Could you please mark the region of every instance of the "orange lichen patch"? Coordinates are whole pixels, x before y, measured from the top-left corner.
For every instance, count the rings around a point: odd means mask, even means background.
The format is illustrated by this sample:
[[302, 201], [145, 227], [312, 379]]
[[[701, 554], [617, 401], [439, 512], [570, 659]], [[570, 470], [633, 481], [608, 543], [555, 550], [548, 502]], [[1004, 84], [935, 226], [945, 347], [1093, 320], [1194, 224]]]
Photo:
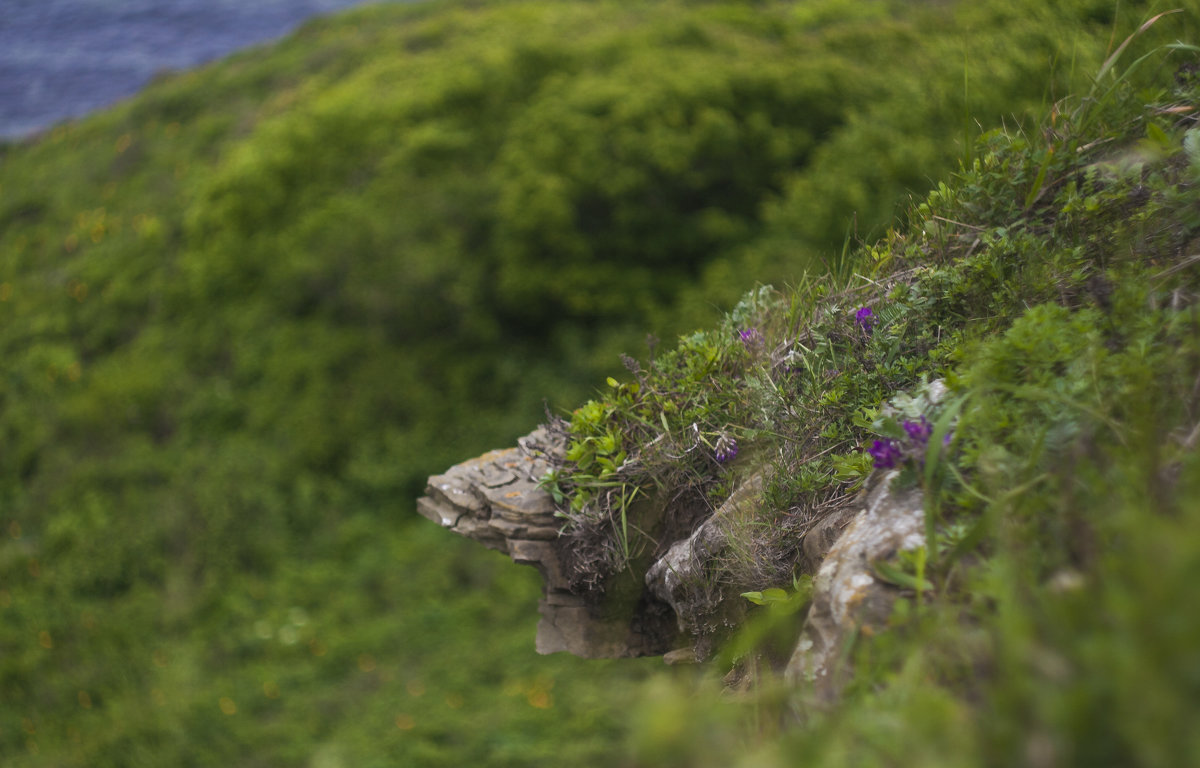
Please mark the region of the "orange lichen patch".
[[858, 588], [846, 599], [846, 606], [849, 608], [853, 608], [859, 605], [864, 600], [867, 595], [866, 589]]
[[516, 449], [509, 448], [491, 451], [473, 459], [463, 462], [461, 466], [469, 467], [473, 467], [490, 463], [494, 463], [498, 464]]

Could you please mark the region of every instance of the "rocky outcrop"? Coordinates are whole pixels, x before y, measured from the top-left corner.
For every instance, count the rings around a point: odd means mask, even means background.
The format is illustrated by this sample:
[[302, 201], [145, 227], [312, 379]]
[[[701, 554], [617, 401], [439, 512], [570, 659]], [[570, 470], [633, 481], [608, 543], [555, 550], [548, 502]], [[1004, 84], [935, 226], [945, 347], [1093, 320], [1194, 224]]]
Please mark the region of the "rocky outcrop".
[[786, 672], [789, 682], [811, 685], [819, 698], [830, 700], [836, 697], [849, 672], [842, 656], [849, 640], [855, 633], [879, 631], [885, 628], [899, 589], [876, 578], [873, 563], [892, 557], [899, 551], [916, 549], [924, 544], [924, 520], [923, 495], [918, 488], [896, 488], [892, 482], [899, 474], [898, 470], [875, 474], [867, 488], [862, 505], [855, 510], [850, 522], [827, 553], [814, 579], [812, 601]]
[[[761, 498], [762, 473], [751, 474], [716, 512], [682, 532], [664, 539], [659, 552], [642, 562], [641, 569], [619, 575], [624, 581], [601, 590], [580, 590], [571, 538], [562, 535], [552, 496], [537, 484], [565, 448], [543, 428], [520, 440], [516, 448], [492, 451], [431, 478], [418, 507], [421, 514], [444, 527], [509, 555], [515, 562], [535, 566], [544, 578], [536, 645], [539, 653], [568, 652], [588, 659], [668, 654], [670, 660], [708, 658], [715, 644], [744, 619], [749, 604], [740, 595], [713, 582], [712, 567], [737, 534], [737, 521], [752, 514]], [[793, 683], [812, 686], [820, 698], [835, 698], [847, 673], [841, 656], [854, 633], [884, 629], [899, 589], [877, 578], [872, 564], [923, 544], [923, 501], [920, 489], [892, 487], [898, 471], [873, 474], [857, 501], [817, 522], [801, 541], [800, 568], [816, 573], [812, 601], [785, 674]], [[656, 512], [659, 518], [672, 515], [668, 509]]]
[[545, 654], [564, 651], [586, 658], [611, 658], [662, 654], [673, 647], [675, 633], [666, 608], [640, 589], [612, 589], [605, 593], [576, 594], [572, 591], [566, 561], [571, 553], [563, 548], [570, 543], [560, 537], [561, 520], [556, 517], [553, 499], [537, 482], [551, 468], [550, 456], [561, 454], [564, 445], [542, 428], [519, 440], [517, 447], [489, 452], [429, 479], [425, 496], [418, 500], [418, 512], [433, 522], [510, 556], [515, 562], [535, 566], [543, 578], [543, 594], [539, 606], [540, 619], [536, 637], [537, 652]]

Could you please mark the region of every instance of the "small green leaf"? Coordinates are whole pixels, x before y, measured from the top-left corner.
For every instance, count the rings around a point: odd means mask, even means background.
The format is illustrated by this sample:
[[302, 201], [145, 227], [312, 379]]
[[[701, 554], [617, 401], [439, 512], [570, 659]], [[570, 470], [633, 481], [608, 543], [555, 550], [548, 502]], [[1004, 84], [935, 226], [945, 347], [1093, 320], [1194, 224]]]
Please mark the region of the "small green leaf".
[[928, 591], [934, 588], [932, 583], [927, 580], [918, 578], [900, 570], [885, 560], [880, 560], [872, 563], [872, 569], [876, 577], [882, 581], [898, 586], [919, 591]]
[[906, 437], [906, 433], [898, 420], [890, 416], [877, 419], [872, 425], [872, 431], [881, 436], [902, 441]]
[[959, 413], [967, 401], [967, 394], [954, 399], [945, 407], [935, 423], [926, 447], [924, 474], [924, 480], [927, 488], [931, 487], [936, 469], [945, 447], [944, 443], [946, 436], [950, 434]]
[[788, 602], [790, 598], [789, 594], [783, 589], [779, 588], [769, 588], [760, 592], [758, 591], [743, 593], [740, 595], [756, 605], [764, 605], [784, 603]]
[[1147, 138], [1164, 150], [1170, 147], [1171, 143], [1170, 139], [1160, 126], [1150, 121], [1146, 127]]
[[611, 455], [617, 449], [617, 437], [611, 433], [609, 433], [596, 440], [596, 452], [603, 456]]

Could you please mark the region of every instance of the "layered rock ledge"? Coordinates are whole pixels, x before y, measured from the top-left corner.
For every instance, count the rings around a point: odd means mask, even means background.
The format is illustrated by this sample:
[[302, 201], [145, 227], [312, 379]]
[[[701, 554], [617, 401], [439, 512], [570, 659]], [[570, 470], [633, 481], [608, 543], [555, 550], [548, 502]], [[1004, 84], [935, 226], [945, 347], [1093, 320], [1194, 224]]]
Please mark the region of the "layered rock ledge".
[[[515, 562], [535, 566], [544, 580], [535, 648], [541, 653], [568, 652], [587, 659], [657, 655], [705, 659], [713, 650], [713, 642], [744, 619], [748, 605], [742, 597], [715, 589], [704, 576], [712, 558], [729, 544], [726, 521], [761, 501], [762, 475], [751, 474], [721, 507], [673, 541], [666, 540], [642, 568], [623, 574], [624, 583], [599, 592], [576, 593], [572, 588], [570, 537], [562, 535], [553, 499], [538, 483], [566, 449], [562, 442], [542, 428], [519, 440], [517, 447], [489, 452], [429, 479], [425, 496], [418, 501], [418, 511], [433, 522], [510, 556]], [[798, 639], [786, 671], [793, 684], [811, 686], [823, 698], [834, 698], [840, 688], [842, 653], [854, 632], [884, 628], [899, 589], [876, 578], [872, 563], [923, 544], [923, 499], [919, 490], [894, 488], [895, 472], [875, 472], [854, 502], [810, 528], [801, 542], [800, 568], [815, 573], [813, 599], [802, 624], [796, 627]]]
[[560, 536], [561, 520], [555, 517], [555, 505], [549, 493], [538, 486], [539, 479], [552, 467], [547, 456], [561, 454], [565, 446], [542, 428], [519, 440], [517, 447], [493, 451], [463, 463], [429, 479], [425, 496], [418, 500], [418, 512], [433, 522], [510, 556], [515, 562], [536, 567], [543, 578], [543, 594], [539, 604], [540, 620], [536, 636], [536, 651], [545, 654], [564, 651], [586, 658], [605, 658], [658, 655], [670, 650], [675, 640], [669, 609], [656, 602], [646, 589], [613, 589], [606, 595], [583, 595], [572, 592], [566, 563], [568, 542]]

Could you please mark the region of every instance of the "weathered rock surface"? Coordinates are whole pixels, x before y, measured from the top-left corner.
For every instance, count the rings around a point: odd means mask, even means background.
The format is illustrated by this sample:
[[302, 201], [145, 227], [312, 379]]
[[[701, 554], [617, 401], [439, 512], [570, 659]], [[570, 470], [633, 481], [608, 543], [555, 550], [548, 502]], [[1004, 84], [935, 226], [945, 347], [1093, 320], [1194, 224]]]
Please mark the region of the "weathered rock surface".
[[795, 684], [810, 684], [819, 697], [829, 700], [837, 696], [849, 671], [841, 653], [855, 632], [883, 630], [900, 591], [874, 577], [872, 563], [887, 558], [899, 551], [916, 549], [924, 544], [924, 521], [923, 496], [919, 488], [894, 489], [892, 482], [900, 473], [894, 470], [874, 476], [868, 486], [863, 505], [826, 555], [815, 577], [812, 603], [786, 671], [787, 678]]
[[621, 592], [618, 599], [573, 594], [567, 577], [559, 533], [562, 521], [556, 518], [553, 498], [537, 484], [551, 466], [548, 457], [562, 453], [565, 447], [542, 428], [519, 440], [518, 447], [494, 451], [463, 463], [429, 479], [424, 497], [418, 500], [418, 512], [433, 522], [510, 556], [515, 562], [535, 566], [543, 577], [543, 596], [539, 605], [540, 620], [536, 637], [536, 651], [545, 654], [564, 651], [586, 658], [609, 658], [660, 654], [672, 648], [674, 631], [665, 632], [657, 615], [668, 613], [663, 606], [653, 606], [642, 596]]
[[646, 572], [645, 581], [651, 592], [674, 610], [680, 631], [695, 642], [694, 654], [705, 659], [714, 649], [710, 646], [744, 619], [748, 604], [737, 592], [713, 583], [712, 562], [721, 556], [729, 545], [728, 537], [740, 518], [752, 513], [759, 503], [763, 482], [762, 474], [758, 473], [743, 482], [720, 508], [696, 528], [688, 538], [676, 542]]

